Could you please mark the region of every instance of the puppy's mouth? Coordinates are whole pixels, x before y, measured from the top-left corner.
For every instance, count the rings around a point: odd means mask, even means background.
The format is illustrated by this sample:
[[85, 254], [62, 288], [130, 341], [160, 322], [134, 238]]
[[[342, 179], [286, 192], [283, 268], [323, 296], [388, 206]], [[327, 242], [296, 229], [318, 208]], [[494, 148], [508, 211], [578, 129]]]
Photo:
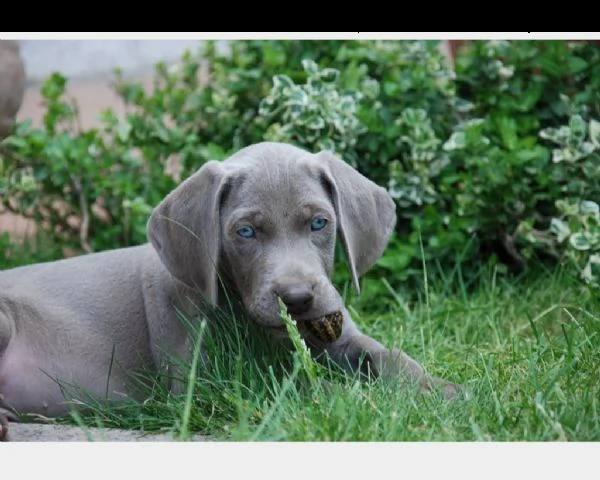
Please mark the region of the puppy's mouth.
[[[307, 334], [323, 343], [331, 343], [339, 339], [341, 335], [343, 327], [343, 315], [341, 311], [336, 311], [326, 315], [312, 319], [296, 321], [298, 328], [301, 334]], [[281, 334], [287, 334], [287, 327], [284, 325], [278, 325], [276, 326], [267, 326], [268, 330]]]

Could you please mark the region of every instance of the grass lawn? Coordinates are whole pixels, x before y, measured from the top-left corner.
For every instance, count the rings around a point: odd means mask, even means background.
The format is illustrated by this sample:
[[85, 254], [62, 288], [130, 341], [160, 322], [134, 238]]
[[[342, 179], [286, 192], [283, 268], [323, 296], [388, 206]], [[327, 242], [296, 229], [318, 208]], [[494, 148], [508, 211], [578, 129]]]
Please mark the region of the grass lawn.
[[420, 301], [408, 303], [377, 279], [371, 279], [378, 295], [350, 302], [350, 309], [365, 332], [388, 345], [402, 348], [434, 374], [464, 385], [470, 393], [469, 399], [448, 402], [435, 395], [422, 395], [382, 381], [365, 382], [317, 367], [297, 353], [292, 357], [245, 323], [237, 327], [229, 318], [220, 319], [222, 331], [217, 342], [206, 344], [215, 359], [210, 369], [189, 369], [192, 382], [186, 395], [175, 397], [156, 386], [145, 405], [130, 404], [95, 409], [92, 415], [75, 419], [90, 425], [114, 426], [152, 430], [172, 430], [181, 440], [196, 432], [208, 434], [220, 440], [365, 441], [600, 441], [600, 299], [559, 271], [538, 276], [534, 279], [509, 280], [489, 272], [474, 289], [448, 293], [444, 284], [429, 284]]

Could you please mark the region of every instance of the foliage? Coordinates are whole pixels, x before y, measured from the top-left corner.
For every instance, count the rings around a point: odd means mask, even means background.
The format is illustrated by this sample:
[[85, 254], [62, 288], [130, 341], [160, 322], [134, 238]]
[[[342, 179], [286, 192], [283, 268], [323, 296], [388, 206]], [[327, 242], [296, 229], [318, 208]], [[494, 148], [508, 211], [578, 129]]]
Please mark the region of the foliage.
[[523, 221], [519, 227], [519, 234], [531, 245], [572, 265], [575, 270], [586, 283], [596, 287], [600, 286], [599, 268], [600, 258], [597, 253], [600, 249], [600, 214], [597, 203], [586, 198], [599, 198], [600, 190], [600, 123], [592, 119], [586, 123], [580, 115], [575, 115], [570, 118], [569, 124], [558, 128], [548, 127], [540, 132], [540, 136], [555, 145], [552, 151], [552, 161], [554, 165], [554, 178], [560, 188], [555, 201], [556, 213], [545, 230], [536, 229], [531, 221]]
[[363, 95], [360, 91], [340, 92], [338, 85], [339, 71], [331, 68], [320, 69], [314, 61], [305, 58], [301, 63], [308, 76], [305, 84], [299, 85], [286, 75], [277, 75], [273, 77], [273, 87], [269, 93], [260, 103], [259, 114], [269, 126], [265, 134], [267, 140], [301, 144], [305, 148], [315, 151], [326, 150], [345, 152], [344, 158], [355, 167], [359, 164], [354, 149], [357, 137], [366, 131], [356, 115], [358, 104]]
[[[98, 128], [80, 129], [76, 106], [65, 98], [66, 78], [54, 73], [41, 88], [46, 107], [43, 129], [24, 122], [0, 144], [2, 206], [32, 218], [65, 251], [93, 251], [145, 242], [145, 222], [152, 207], [179, 182], [209, 159], [222, 159], [243, 146], [267, 139], [284, 140], [311, 150], [331, 149], [367, 176], [387, 188], [398, 204], [398, 229], [371, 277], [385, 276], [393, 288], [421, 281], [423, 264], [436, 265], [438, 271], [454, 270], [457, 264], [468, 278], [490, 259], [520, 270], [556, 255], [567, 244], [532, 241], [532, 232], [546, 232], [561, 218], [560, 202], [596, 201], [600, 196], [600, 177], [597, 152], [600, 111], [600, 50], [587, 42], [491, 41], [471, 42], [459, 54], [451, 71], [436, 42], [414, 41], [256, 41], [206, 42], [195, 52], [186, 52], [176, 66], [157, 65], [151, 91], [116, 72], [114, 88], [125, 104], [126, 116], [104, 110]], [[335, 280], [344, 282], [349, 279], [342, 269]], [[574, 263], [574, 257], [557, 255]]]
[[553, 218], [548, 229], [544, 231], [537, 230], [524, 223], [523, 232], [529, 242], [535, 245], [543, 245], [545, 249], [558, 258], [564, 259], [569, 264], [575, 267], [584, 282], [595, 287], [600, 287], [600, 208], [598, 203], [587, 200], [579, 202], [578, 201], [558, 200], [555, 204], [561, 216]]

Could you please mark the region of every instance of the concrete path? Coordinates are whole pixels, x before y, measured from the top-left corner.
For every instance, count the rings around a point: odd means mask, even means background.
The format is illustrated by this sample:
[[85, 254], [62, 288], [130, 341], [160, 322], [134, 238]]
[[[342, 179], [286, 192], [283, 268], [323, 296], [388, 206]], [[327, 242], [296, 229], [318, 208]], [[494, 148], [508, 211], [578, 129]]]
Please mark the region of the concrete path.
[[[23, 423], [10, 423], [8, 433], [8, 442], [15, 442], [130, 442], [173, 442], [177, 440], [172, 433], [148, 433], [132, 430], [116, 429], [88, 428], [84, 429], [76, 426], [45, 424]], [[210, 441], [209, 437], [201, 435], [193, 435], [193, 441]]]

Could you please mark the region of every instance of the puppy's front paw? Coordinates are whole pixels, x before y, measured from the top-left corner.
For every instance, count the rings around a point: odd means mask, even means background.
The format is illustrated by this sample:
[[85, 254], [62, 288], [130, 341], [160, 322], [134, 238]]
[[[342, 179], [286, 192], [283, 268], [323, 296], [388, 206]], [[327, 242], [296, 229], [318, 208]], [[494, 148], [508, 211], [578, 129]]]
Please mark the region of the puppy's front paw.
[[467, 399], [468, 397], [466, 390], [462, 386], [445, 380], [440, 378], [430, 378], [422, 383], [420, 391], [424, 393], [430, 393], [434, 391], [440, 392], [446, 399], [450, 400]]

